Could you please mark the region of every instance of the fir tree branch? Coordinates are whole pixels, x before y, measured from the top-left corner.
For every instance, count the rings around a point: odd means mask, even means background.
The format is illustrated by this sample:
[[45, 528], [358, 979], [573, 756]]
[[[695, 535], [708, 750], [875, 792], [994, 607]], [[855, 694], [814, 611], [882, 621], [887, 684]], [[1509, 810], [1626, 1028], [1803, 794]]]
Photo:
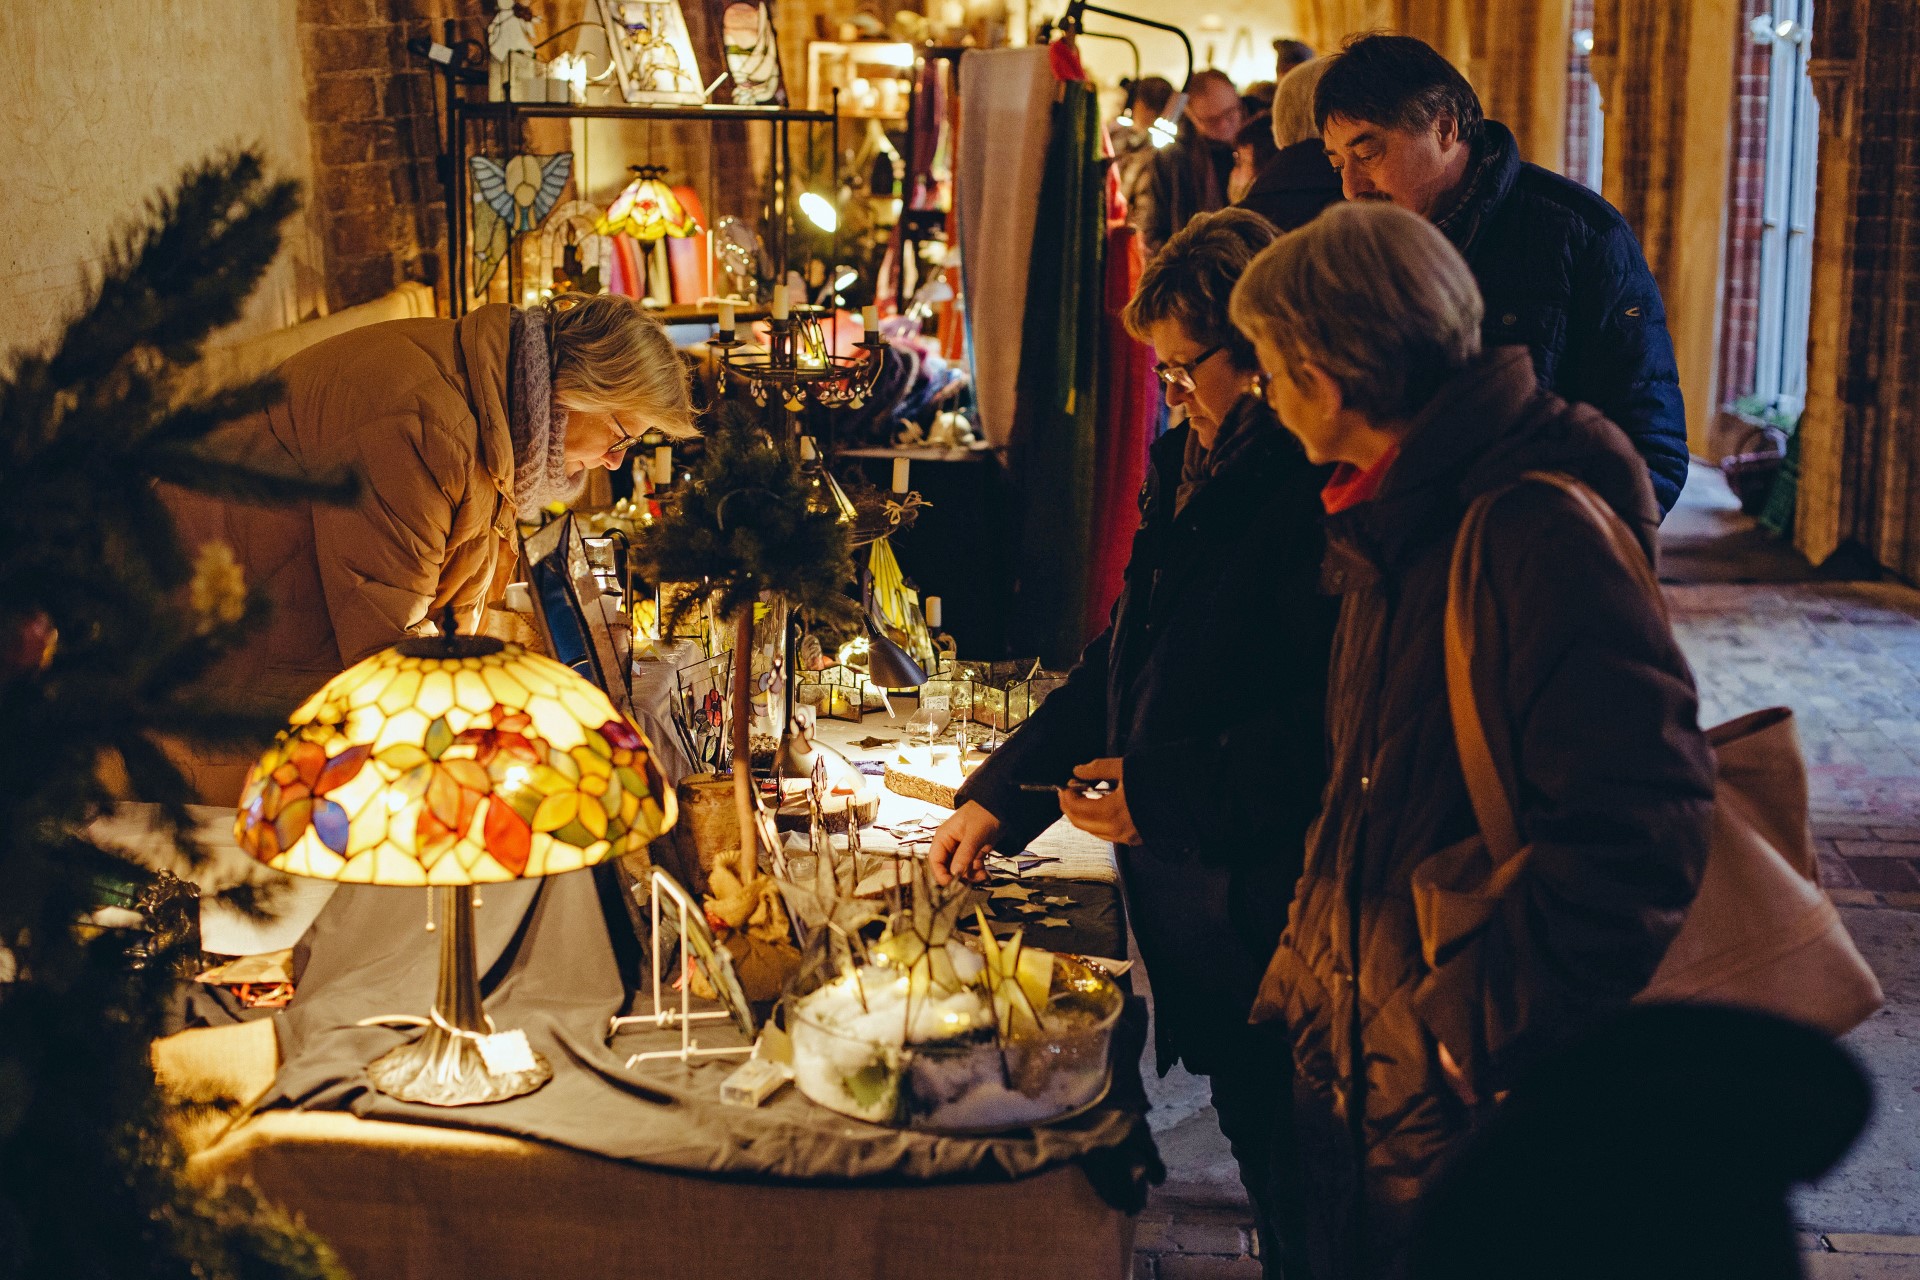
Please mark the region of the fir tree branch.
[[341, 506], [355, 500], [360, 492], [360, 476], [341, 468], [315, 477], [295, 472], [277, 472], [223, 458], [197, 447], [171, 445], [145, 450], [139, 457], [140, 468], [156, 479], [231, 501], [264, 506], [284, 506], [297, 501], [317, 501]]

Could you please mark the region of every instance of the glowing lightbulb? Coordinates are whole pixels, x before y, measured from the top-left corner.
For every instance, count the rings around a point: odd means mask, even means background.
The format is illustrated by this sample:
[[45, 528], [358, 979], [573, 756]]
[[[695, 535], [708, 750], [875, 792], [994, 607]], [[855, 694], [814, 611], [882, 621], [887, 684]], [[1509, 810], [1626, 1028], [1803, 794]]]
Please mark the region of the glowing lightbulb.
[[817, 193], [809, 191], [801, 194], [799, 198], [799, 206], [804, 215], [821, 230], [831, 233], [837, 229], [838, 218], [837, 211], [832, 203]]

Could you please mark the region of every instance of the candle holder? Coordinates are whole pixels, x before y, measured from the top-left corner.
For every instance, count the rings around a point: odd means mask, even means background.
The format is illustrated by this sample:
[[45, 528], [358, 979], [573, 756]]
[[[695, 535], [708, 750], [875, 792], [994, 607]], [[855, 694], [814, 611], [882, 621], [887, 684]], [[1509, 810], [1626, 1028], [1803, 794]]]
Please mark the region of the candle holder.
[[717, 357], [717, 389], [724, 396], [730, 376], [745, 385], [751, 399], [762, 408], [774, 402], [795, 413], [808, 406], [861, 409], [879, 379], [886, 342], [872, 331], [846, 355], [833, 351], [821, 326], [822, 318], [832, 315], [826, 307], [795, 306], [787, 317], [771, 319], [768, 345], [762, 350], [751, 349], [737, 337], [711, 340], [708, 345]]

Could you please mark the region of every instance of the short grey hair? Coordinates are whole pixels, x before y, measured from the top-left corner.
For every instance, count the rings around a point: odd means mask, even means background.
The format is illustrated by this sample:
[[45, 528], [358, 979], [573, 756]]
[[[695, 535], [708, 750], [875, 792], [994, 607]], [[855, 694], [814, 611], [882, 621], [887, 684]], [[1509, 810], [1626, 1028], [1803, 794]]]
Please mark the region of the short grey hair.
[[660, 321], [635, 299], [615, 294], [564, 293], [551, 303], [552, 383], [555, 402], [572, 411], [631, 414], [645, 428], [680, 438], [695, 435], [688, 366]]
[[1230, 306], [1232, 322], [1250, 337], [1266, 341], [1286, 359], [1288, 376], [1301, 383], [1300, 364], [1317, 364], [1337, 385], [1347, 406], [1376, 423], [1414, 416], [1447, 380], [1480, 356], [1483, 301], [1469, 267], [1445, 235], [1420, 216], [1391, 204], [1370, 201], [1336, 204], [1299, 229], [1281, 237], [1254, 259], [1233, 291]]
[[1332, 64], [1332, 58], [1316, 57], [1290, 70], [1279, 82], [1272, 107], [1272, 127], [1275, 144], [1281, 148], [1319, 137], [1320, 131], [1315, 119], [1314, 100], [1319, 82]]

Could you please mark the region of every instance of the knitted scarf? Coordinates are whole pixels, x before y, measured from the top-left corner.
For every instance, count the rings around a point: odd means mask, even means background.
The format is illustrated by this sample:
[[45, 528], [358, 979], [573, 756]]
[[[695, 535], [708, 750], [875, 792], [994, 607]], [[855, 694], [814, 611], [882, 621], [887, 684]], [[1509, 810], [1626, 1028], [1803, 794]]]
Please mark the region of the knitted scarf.
[[540, 307], [511, 310], [508, 388], [509, 428], [514, 454], [513, 495], [518, 520], [535, 521], [542, 508], [555, 501], [571, 503], [584, 488], [585, 474], [570, 479], [566, 472], [565, 447], [567, 411], [553, 403], [547, 308]]
[[1260, 412], [1261, 405], [1257, 397], [1247, 395], [1238, 401], [1217, 430], [1211, 450], [1201, 444], [1197, 433], [1190, 428], [1182, 459], [1182, 476], [1176, 492], [1175, 510], [1177, 516], [1205, 484], [1215, 476], [1229, 469], [1270, 431], [1278, 429], [1270, 415]]

